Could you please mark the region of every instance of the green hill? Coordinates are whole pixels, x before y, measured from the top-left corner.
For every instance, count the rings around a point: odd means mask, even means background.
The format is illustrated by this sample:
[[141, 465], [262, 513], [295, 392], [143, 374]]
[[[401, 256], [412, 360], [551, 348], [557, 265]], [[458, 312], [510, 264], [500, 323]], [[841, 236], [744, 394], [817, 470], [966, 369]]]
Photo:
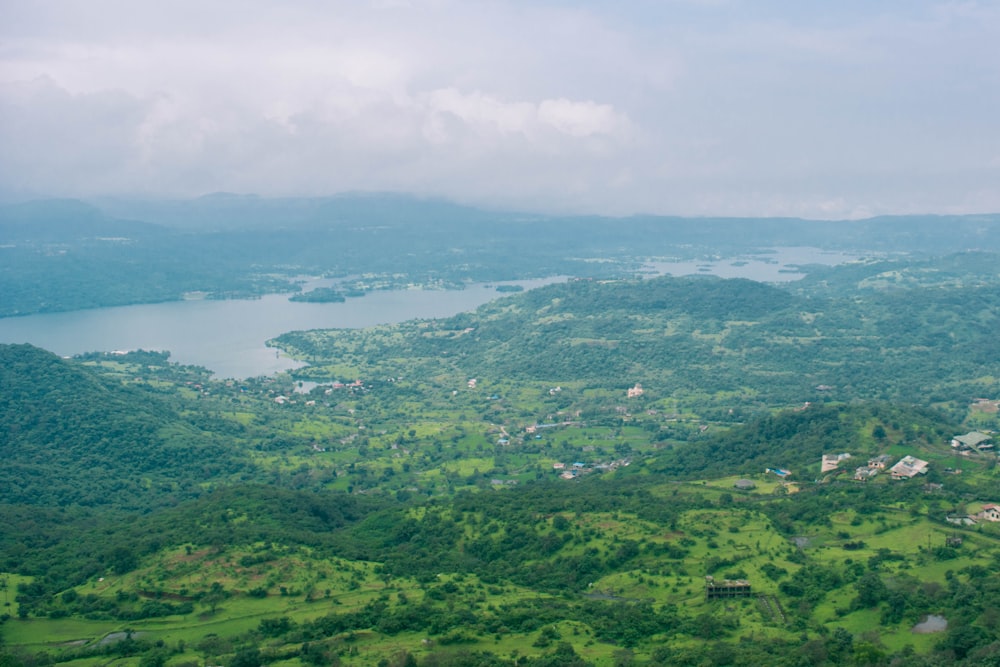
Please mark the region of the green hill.
[[818, 476], [818, 464], [823, 454], [851, 453], [863, 466], [868, 457], [883, 453], [891, 445], [909, 447], [915, 451], [931, 447], [942, 453], [948, 453], [946, 444], [959, 427], [940, 414], [923, 409], [882, 404], [817, 406], [755, 417], [747, 423], [671, 450], [660, 456], [648, 466], [651, 471], [691, 479], [718, 477], [736, 474], [752, 475], [773, 467], [801, 472], [796, 479], [810, 479], [806, 469], [815, 470], [814, 477]]
[[639, 381], [650, 394], [698, 405], [698, 413], [725, 420], [729, 409], [741, 411], [825, 401], [879, 400], [921, 404], [968, 401], [996, 390], [1000, 369], [1000, 292], [975, 280], [943, 288], [938, 284], [891, 291], [843, 290], [835, 296], [817, 297], [745, 280], [664, 277], [642, 281], [576, 281], [548, 286], [482, 306], [477, 311], [434, 322], [411, 322], [359, 332], [335, 330], [287, 333], [275, 339], [274, 344], [312, 364], [295, 372], [301, 378], [321, 380], [349, 370], [354, 377], [413, 376], [428, 378], [462, 376], [507, 381], [567, 383], [583, 380], [590, 387], [621, 390]]
[[187, 423], [160, 395], [104, 376], [72, 360], [66, 360], [29, 345], [0, 345], [0, 422], [3, 428], [0, 451], [4, 464], [0, 470], [0, 502], [8, 504], [110, 506], [128, 509], [149, 508], [199, 494], [199, 486], [247, 469], [247, 460], [235, 447]]

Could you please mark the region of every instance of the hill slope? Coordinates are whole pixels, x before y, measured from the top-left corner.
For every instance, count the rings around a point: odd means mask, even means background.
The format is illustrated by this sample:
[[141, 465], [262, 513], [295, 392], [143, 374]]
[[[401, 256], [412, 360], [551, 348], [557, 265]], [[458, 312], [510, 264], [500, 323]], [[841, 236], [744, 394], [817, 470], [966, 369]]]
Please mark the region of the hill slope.
[[160, 396], [138, 388], [124, 386], [81, 365], [28, 345], [0, 345], [0, 422], [3, 428], [0, 450], [5, 465], [0, 469], [0, 503], [47, 505], [111, 505], [133, 509], [154, 506], [199, 493], [197, 486], [246, 468], [245, 460], [236, 450], [185, 422]]
[[745, 280], [664, 277], [642, 281], [597, 282], [577, 281], [549, 286], [482, 306], [477, 312], [433, 322], [411, 322], [359, 332], [335, 330], [287, 333], [277, 338], [274, 345], [311, 362], [312, 367], [295, 371], [302, 378], [323, 379], [335, 368], [352, 367], [355, 376], [375, 377], [418, 374], [426, 381], [440, 375], [561, 383], [584, 381], [591, 387], [623, 389], [638, 381], [661, 396], [698, 401], [703, 415], [717, 394], [720, 408], [789, 406], [807, 401], [887, 400], [912, 403], [963, 402], [995, 392], [1000, 364], [1000, 291], [983, 285], [919, 286], [904, 290], [846, 292], [834, 297], [816, 297]]
[[[661, 455], [648, 466], [651, 471], [676, 477], [692, 479], [740, 474], [751, 475], [773, 467], [790, 468], [797, 472], [807, 468], [816, 468], [823, 454], [848, 452], [859, 458], [859, 465], [863, 465], [865, 457], [882, 453], [889, 445], [901, 444], [912, 448], [934, 446], [941, 452], [958, 427], [942, 415], [928, 410], [882, 404], [811, 406], [805, 409], [760, 416], [740, 425]], [[809, 475], [799, 475], [797, 479], [807, 479]]]

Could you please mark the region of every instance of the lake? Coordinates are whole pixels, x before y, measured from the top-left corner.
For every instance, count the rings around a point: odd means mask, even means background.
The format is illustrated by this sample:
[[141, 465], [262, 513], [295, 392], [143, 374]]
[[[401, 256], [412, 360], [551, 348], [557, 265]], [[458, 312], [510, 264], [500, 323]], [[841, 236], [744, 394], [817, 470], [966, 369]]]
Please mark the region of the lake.
[[740, 257], [731, 257], [708, 260], [666, 261], [651, 261], [644, 268], [652, 275], [670, 275], [677, 276], [697, 274], [712, 275], [724, 278], [744, 278], [761, 282], [788, 282], [802, 278], [806, 274], [797, 269], [811, 265], [833, 266], [860, 259], [859, 254], [825, 250], [809, 247], [783, 247], [772, 249], [770, 253], [762, 254], [757, 253]]
[[[168, 350], [172, 361], [206, 367], [220, 377], [240, 378], [271, 374], [304, 365], [264, 345], [265, 341], [288, 331], [329, 328], [359, 328], [420, 318], [441, 318], [472, 310], [489, 301], [504, 296], [493, 286], [474, 284], [460, 290], [427, 290], [417, 289], [376, 291], [338, 303], [303, 303], [289, 301], [289, 294], [273, 294], [254, 299], [226, 300], [198, 300], [104, 308], [0, 319], [0, 343], [29, 343], [63, 356], [95, 351], [133, 350]], [[514, 282], [528, 289], [559, 280], [558, 278]]]
[[[276, 373], [303, 365], [264, 345], [265, 341], [288, 331], [329, 328], [359, 328], [414, 319], [440, 318], [472, 310], [488, 301], [505, 296], [486, 284], [473, 284], [462, 290], [421, 290], [375, 291], [342, 303], [300, 303], [288, 301], [288, 294], [276, 294], [248, 300], [200, 300], [126, 306], [0, 319], [0, 343], [29, 343], [64, 356], [99, 351], [147, 349], [170, 351], [172, 362], [204, 366], [220, 377], [242, 378]], [[793, 280], [803, 275], [793, 271], [794, 264], [838, 264], [854, 258], [840, 253], [828, 253], [811, 248], [780, 248], [766, 255], [693, 262], [652, 262], [647, 268], [649, 274], [689, 275], [698, 273], [776, 282]], [[517, 284], [529, 289], [562, 279], [554, 278], [503, 283]], [[316, 287], [323, 281], [315, 281], [306, 288]]]

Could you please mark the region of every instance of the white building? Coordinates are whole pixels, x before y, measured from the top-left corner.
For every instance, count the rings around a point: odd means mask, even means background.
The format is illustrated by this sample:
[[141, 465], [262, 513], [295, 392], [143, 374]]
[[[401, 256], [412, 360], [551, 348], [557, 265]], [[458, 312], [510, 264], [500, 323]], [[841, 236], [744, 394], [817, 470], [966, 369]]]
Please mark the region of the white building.
[[979, 518], [993, 522], [1000, 522], [1000, 506], [993, 504], [987, 504], [983, 506], [982, 511], [977, 515]]

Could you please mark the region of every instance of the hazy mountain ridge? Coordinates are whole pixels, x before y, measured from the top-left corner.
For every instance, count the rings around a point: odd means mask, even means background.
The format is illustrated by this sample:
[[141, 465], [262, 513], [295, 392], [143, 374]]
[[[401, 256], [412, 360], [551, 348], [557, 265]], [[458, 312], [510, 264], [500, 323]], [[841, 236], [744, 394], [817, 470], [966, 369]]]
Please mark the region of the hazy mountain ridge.
[[36, 200], [35, 201], [0, 206], [0, 243], [36, 242], [43, 243], [70, 243], [82, 241], [97, 241], [151, 239], [162, 238], [170, 233], [168, 229], [155, 224], [126, 219], [110, 215], [95, 206], [73, 199]]
[[108, 201], [91, 205], [65, 199], [0, 207], [0, 240], [7, 239], [0, 288], [7, 295], [0, 316], [180, 299], [187, 292], [198, 291], [219, 298], [297, 290], [292, 278], [302, 274], [341, 276], [365, 274], [385, 276], [391, 284], [449, 284], [566, 275], [603, 278], [635, 274], [648, 259], [668, 257], [690, 259], [764, 251], [777, 246], [805, 246], [844, 251], [937, 255], [968, 250], [1000, 252], [1000, 215], [952, 216], [910, 216], [853, 221], [816, 221], [793, 219], [555, 216], [481, 210], [444, 201], [424, 200], [398, 195], [352, 195], [312, 199], [265, 199], [252, 196], [221, 195], [183, 201]]

